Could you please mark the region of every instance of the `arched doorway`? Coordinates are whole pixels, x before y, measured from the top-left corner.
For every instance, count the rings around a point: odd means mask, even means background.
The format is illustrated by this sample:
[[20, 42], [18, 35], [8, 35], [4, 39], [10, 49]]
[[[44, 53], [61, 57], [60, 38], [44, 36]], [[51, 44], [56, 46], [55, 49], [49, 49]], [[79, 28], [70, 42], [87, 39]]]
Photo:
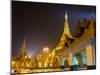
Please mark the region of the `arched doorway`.
[[62, 69], [67, 68], [69, 68], [69, 62], [67, 57], [62, 57], [61, 67]]
[[87, 62], [86, 55], [86, 54], [83, 50], [82, 52], [75, 54], [74, 53], [73, 60], [73, 66], [76, 65], [80, 68], [86, 67]]
[[68, 68], [69, 66], [69, 62], [67, 58], [66, 58], [64, 62], [65, 67]]

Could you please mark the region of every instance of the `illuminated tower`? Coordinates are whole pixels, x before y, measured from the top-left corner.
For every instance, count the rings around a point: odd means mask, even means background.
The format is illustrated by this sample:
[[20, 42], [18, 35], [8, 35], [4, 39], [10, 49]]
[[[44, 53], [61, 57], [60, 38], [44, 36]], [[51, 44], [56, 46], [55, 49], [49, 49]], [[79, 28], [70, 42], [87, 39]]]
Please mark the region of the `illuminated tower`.
[[71, 35], [69, 27], [68, 20], [67, 11], [65, 15], [64, 29], [64, 30], [59, 43], [58, 44], [53, 50], [50, 55], [51, 56], [50, 60], [51, 58], [50, 62], [50, 66], [53, 66], [53, 61], [54, 63], [55, 56], [57, 56], [57, 51], [58, 53], [58, 55], [61, 50], [61, 53], [63, 49], [64, 51], [64, 47], [66, 50], [66, 45], [65, 47], [66, 43], [69, 47], [70, 43], [69, 39], [70, 40], [73, 39], [72, 35]]
[[21, 54], [20, 54], [22, 58], [27, 58], [27, 54], [26, 47], [26, 42], [25, 37], [24, 39], [21, 50]]
[[64, 28], [63, 37], [64, 35], [69, 38], [73, 38], [70, 32], [70, 30], [68, 22], [68, 16], [66, 11], [65, 18]]
[[66, 11], [65, 17], [64, 30], [62, 35], [60, 41], [55, 49], [56, 50], [60, 50], [65, 46], [65, 42], [69, 47], [70, 44], [69, 39], [73, 39], [73, 38], [70, 32], [68, 21], [67, 18], [68, 20], [67, 16], [68, 18], [67, 13]]

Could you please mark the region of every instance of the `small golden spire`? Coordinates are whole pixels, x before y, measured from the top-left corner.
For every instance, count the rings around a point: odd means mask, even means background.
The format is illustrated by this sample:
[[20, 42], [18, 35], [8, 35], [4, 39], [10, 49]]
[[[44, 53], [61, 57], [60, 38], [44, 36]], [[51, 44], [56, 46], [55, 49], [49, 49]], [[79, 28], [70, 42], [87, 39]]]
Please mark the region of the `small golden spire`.
[[26, 43], [25, 36], [22, 44], [21, 53], [22, 56], [26, 56], [27, 55], [26, 48]]

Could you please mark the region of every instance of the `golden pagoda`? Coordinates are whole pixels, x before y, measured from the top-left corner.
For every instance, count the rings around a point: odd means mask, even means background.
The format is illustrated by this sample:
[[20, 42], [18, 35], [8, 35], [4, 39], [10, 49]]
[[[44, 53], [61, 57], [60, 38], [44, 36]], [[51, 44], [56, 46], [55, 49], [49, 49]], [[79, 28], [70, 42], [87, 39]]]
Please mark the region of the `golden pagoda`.
[[[59, 43], [58, 44], [53, 50], [50, 55], [51, 56], [51, 60], [50, 60], [50, 66], [53, 66], [54, 60], [56, 56], [58, 62], [59, 62], [59, 65], [61, 64], [61, 57], [59, 57], [59, 52], [63, 50], [66, 49], [65, 43], [68, 47], [71, 43], [70, 41], [74, 40], [73, 36], [71, 34], [70, 32], [69, 24], [68, 24], [68, 16], [67, 16], [67, 11], [65, 15], [64, 30]], [[69, 40], [71, 40], [69, 41]]]
[[30, 63], [31, 64], [30, 62], [31, 60], [32, 59], [28, 58], [27, 53], [26, 49], [27, 51], [26, 46], [26, 42], [25, 38], [24, 38], [21, 49], [21, 51], [18, 56], [12, 58], [12, 68], [22, 68], [31, 67]]
[[27, 53], [26, 49], [27, 51], [26, 46], [26, 42], [25, 38], [24, 38], [22, 46], [21, 51], [19, 55], [19, 57], [20, 55], [22, 59], [24, 59], [28, 57], [27, 54]]
[[70, 32], [69, 24], [68, 23], [68, 18], [67, 20], [68, 17], [66, 12], [65, 17], [64, 30], [59, 43], [58, 44], [55, 49], [57, 51], [62, 49], [65, 45], [65, 42], [69, 47], [70, 44], [69, 39], [73, 39], [73, 37]]

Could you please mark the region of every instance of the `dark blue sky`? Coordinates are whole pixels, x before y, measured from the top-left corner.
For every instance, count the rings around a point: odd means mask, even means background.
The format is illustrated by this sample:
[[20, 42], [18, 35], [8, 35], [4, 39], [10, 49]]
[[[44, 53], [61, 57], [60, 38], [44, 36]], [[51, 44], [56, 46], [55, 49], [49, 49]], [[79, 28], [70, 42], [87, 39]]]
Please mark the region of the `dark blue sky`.
[[40, 51], [42, 48], [47, 46], [52, 50], [57, 44], [58, 43], [63, 32], [64, 20], [65, 13], [67, 10], [68, 15], [68, 19], [71, 31], [73, 33], [75, 30], [77, 20], [85, 18], [90, 19], [91, 15], [92, 16], [96, 19], [96, 7], [94, 6], [86, 6], [76, 5], [58, 4], [41, 3], [31, 2], [23, 2], [13, 1], [12, 4], [12, 55], [14, 56], [18, 54], [21, 48], [24, 37], [26, 38], [26, 42], [28, 55], [31, 54], [29, 55], [35, 54], [35, 53]]

